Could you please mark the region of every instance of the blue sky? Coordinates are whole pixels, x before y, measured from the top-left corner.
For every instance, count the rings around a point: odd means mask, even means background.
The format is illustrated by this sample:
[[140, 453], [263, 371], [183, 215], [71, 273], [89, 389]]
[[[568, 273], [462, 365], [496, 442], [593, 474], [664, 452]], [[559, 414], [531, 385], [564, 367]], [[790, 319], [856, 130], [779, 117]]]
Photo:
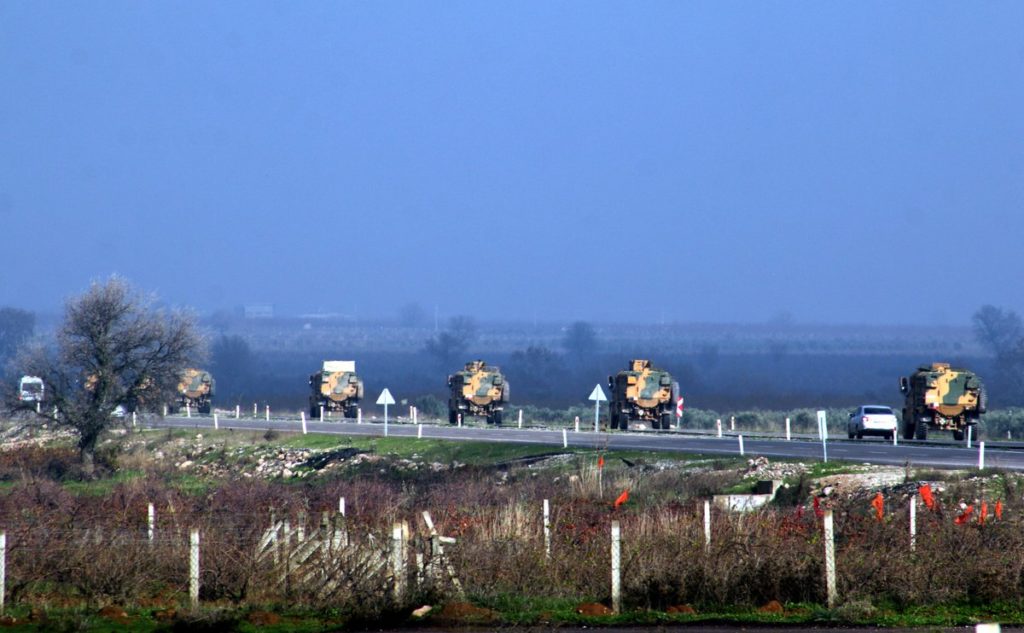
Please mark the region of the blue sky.
[[800, 322], [963, 323], [984, 302], [1024, 310], [1020, 289], [1024, 202], [1024, 3], [486, 2], [152, 2], [55, 3], [6, 1], [0, 7], [0, 303], [50, 311], [95, 279], [118, 273], [169, 302], [209, 312], [249, 303], [273, 303], [281, 313], [324, 311], [388, 316], [412, 300], [446, 315], [554, 319], [759, 322], [787, 313]]

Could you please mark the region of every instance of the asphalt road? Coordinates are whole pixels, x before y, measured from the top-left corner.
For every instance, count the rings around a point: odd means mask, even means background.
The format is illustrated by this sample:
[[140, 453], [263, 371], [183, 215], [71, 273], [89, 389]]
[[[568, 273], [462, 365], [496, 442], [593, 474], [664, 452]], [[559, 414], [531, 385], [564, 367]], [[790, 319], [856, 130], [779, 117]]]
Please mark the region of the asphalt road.
[[[682, 434], [627, 431], [598, 433], [587, 431], [474, 427], [457, 427], [427, 424], [390, 423], [386, 434], [395, 437], [417, 437], [418, 432], [424, 438], [457, 441], [481, 441], [526, 444], [575, 447], [675, 452], [711, 455], [740, 456], [740, 436], [712, 437]], [[891, 465], [910, 464], [940, 468], [979, 468], [979, 450], [978, 446], [968, 449], [960, 445], [915, 444], [901, 443], [895, 446], [890, 442], [878, 439], [857, 441], [841, 440], [829, 441], [824, 449], [821, 442], [795, 438], [791, 440], [747, 437], [742, 439], [744, 455], [749, 457], [792, 458], [809, 461], [822, 460], [826, 450], [828, 460]], [[385, 425], [378, 421], [359, 424], [352, 422], [307, 422], [307, 432], [343, 435], [381, 436], [385, 435]], [[219, 419], [219, 428], [255, 431], [270, 429], [288, 432], [301, 432], [301, 421], [273, 418], [269, 421], [261, 419]], [[986, 469], [1024, 470], [1024, 451], [993, 445], [984, 447], [984, 465]], [[200, 417], [169, 416], [144, 421], [145, 426], [159, 428], [213, 428], [213, 417]]]

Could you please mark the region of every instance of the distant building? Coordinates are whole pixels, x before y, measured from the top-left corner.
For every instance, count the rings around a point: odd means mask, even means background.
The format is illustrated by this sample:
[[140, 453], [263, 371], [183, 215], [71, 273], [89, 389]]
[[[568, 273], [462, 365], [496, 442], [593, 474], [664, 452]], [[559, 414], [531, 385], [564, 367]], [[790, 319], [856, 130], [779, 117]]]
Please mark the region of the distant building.
[[244, 317], [247, 319], [268, 319], [273, 318], [274, 314], [273, 305], [269, 304], [255, 304], [244, 306]]

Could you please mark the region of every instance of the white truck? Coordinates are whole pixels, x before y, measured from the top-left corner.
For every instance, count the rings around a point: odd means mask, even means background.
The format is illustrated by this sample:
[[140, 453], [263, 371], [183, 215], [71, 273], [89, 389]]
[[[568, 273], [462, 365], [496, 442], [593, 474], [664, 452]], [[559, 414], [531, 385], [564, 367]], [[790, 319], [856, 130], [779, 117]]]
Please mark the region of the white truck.
[[18, 398], [19, 402], [27, 404], [32, 403], [40, 404], [43, 401], [45, 393], [45, 386], [41, 377], [24, 375], [19, 379]]

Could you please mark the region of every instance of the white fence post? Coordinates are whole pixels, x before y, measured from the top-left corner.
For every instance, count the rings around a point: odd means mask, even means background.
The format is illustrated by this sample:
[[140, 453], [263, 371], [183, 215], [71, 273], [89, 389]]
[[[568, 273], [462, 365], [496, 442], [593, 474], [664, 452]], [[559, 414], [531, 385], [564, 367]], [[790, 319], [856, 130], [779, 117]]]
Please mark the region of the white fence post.
[[834, 530], [833, 517], [833, 510], [826, 510], [823, 523], [824, 527], [826, 582], [827, 602], [828, 608], [833, 608], [837, 601]]
[[915, 493], [910, 497], [909, 516], [910, 548], [912, 552], [916, 550], [916, 504], [917, 494]]
[[155, 537], [155, 508], [153, 503], [148, 503], [147, 521], [148, 529], [148, 539], [150, 544], [153, 544]]
[[709, 500], [704, 500], [704, 526], [705, 546], [706, 550], [710, 550], [711, 540], [711, 509]]
[[543, 527], [544, 537], [545, 555], [547, 559], [550, 559], [551, 553], [551, 543], [550, 520], [550, 508], [548, 499], [543, 499]]
[[199, 550], [200, 544], [199, 529], [192, 528], [190, 536], [190, 566], [189, 589], [190, 601], [193, 608], [198, 606], [199, 596], [199, 581], [200, 577], [199, 564]]
[[785, 420], [785, 432], [787, 441], [791, 441], [791, 422], [788, 416]]
[[612, 608], [614, 613], [620, 613], [621, 609], [621, 580], [620, 576], [621, 560], [621, 536], [620, 523], [617, 521], [613, 521], [611, 527], [611, 580]]

